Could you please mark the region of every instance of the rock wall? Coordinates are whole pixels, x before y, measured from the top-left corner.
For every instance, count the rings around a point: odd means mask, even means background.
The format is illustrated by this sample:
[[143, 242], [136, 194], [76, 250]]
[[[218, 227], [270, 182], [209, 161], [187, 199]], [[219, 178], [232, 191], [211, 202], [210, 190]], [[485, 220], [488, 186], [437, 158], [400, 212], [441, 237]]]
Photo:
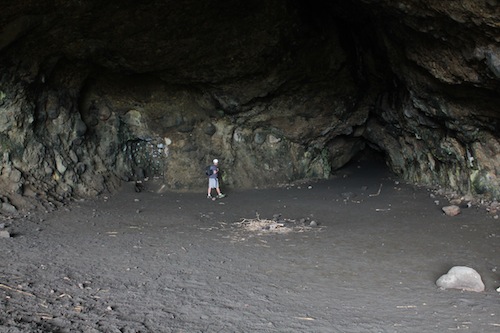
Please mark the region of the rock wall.
[[223, 1], [200, 3], [192, 1], [143, 2], [119, 1], [55, 2], [42, 0], [5, 5], [0, 21], [0, 134], [2, 203], [6, 206], [42, 206], [48, 209], [74, 197], [93, 196], [116, 189], [124, 181], [155, 177], [172, 189], [200, 189], [205, 186], [204, 167], [214, 158], [221, 160], [224, 186], [243, 188], [256, 187], [312, 177], [327, 178], [367, 146], [380, 150], [393, 170], [409, 181], [492, 198], [499, 197], [500, 157], [499, 122], [500, 88], [499, 7], [496, 0], [435, 3], [429, 0], [383, 1]]
[[[378, 96], [366, 136], [372, 142], [382, 142], [379, 146], [385, 151], [392, 168], [410, 181], [455, 189], [463, 193], [482, 194], [495, 198], [500, 197], [500, 149], [498, 134], [500, 126], [498, 109], [500, 105], [500, 68], [499, 27], [500, 10], [497, 1], [460, 1], [444, 2], [422, 1], [386, 1], [372, 7], [377, 28], [378, 43], [385, 48], [394, 78], [392, 88]], [[362, 1], [371, 5], [377, 3], [373, 1]]]
[[[203, 176], [204, 168], [214, 158], [220, 158], [225, 185], [242, 188], [261, 186], [310, 177], [329, 177], [332, 170], [346, 164], [354, 154], [363, 148], [359, 133], [357, 139], [347, 139], [337, 136], [343, 134], [351, 134], [352, 128], [362, 124], [367, 116], [367, 112], [354, 111], [345, 116], [342, 124], [338, 123], [338, 114], [325, 114], [324, 110], [337, 110], [339, 114], [348, 112], [349, 106], [338, 100], [333, 86], [327, 91], [300, 91], [309, 87], [294, 88], [293, 93], [284, 93], [274, 98], [266, 98], [244, 106], [238, 105], [239, 110], [233, 111], [219, 95], [220, 89], [230, 89], [224, 86], [211, 87], [201, 86], [194, 88], [181, 85], [169, 85], [151, 76], [128, 78], [113, 75], [99, 78], [81, 97], [82, 118], [88, 126], [87, 137], [93, 142], [98, 142], [110, 152], [115, 151], [121, 157], [124, 148], [126, 153], [120, 164], [112, 169], [126, 179], [134, 179], [138, 176], [161, 178], [170, 188], [179, 189], [204, 187], [207, 180]], [[120, 128], [121, 136], [109, 135]], [[310, 109], [318, 114], [312, 118]], [[117, 142], [122, 148], [112, 146]]]

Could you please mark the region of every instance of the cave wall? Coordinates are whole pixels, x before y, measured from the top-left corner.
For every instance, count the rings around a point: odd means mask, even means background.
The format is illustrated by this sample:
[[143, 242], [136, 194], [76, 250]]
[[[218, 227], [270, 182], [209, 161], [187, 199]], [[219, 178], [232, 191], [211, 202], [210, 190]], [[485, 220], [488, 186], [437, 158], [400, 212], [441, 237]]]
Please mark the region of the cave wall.
[[327, 178], [368, 145], [384, 154], [390, 167], [410, 182], [449, 188], [461, 192], [497, 197], [499, 193], [500, 152], [498, 111], [500, 86], [499, 11], [496, 0], [437, 3], [424, 0], [390, 1], [318, 1], [218, 1], [199, 3], [190, 1], [100, 2], [25, 1], [4, 6], [0, 21], [0, 146], [3, 160], [0, 179], [4, 203], [50, 206], [74, 197], [92, 196], [118, 188], [120, 182], [148, 177], [159, 179], [171, 189], [198, 189], [206, 186], [202, 171], [213, 157], [222, 160], [224, 186], [248, 188], [313, 177]]
[[[367, 139], [378, 143], [387, 154], [390, 166], [409, 181], [454, 189], [462, 193], [483, 194], [491, 198], [498, 198], [500, 194], [499, 177], [500, 166], [499, 123], [500, 90], [499, 5], [497, 1], [456, 1], [446, 2], [418, 1], [394, 2], [388, 1], [373, 12], [378, 29], [379, 43], [385, 48], [394, 78], [392, 88], [378, 96], [372, 117], [367, 125]], [[370, 4], [374, 1], [363, 1]]]

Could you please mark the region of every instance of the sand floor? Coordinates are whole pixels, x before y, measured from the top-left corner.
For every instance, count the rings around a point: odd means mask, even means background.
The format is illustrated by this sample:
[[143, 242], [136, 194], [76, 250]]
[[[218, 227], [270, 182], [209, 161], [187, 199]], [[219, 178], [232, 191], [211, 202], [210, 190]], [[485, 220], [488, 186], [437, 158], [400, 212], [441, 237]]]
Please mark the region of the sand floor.
[[[145, 184], [150, 191], [135, 193], [132, 184], [125, 184], [119, 193], [70, 204], [52, 213], [33, 213], [25, 218], [7, 220], [6, 227], [13, 237], [0, 239], [0, 332], [114, 332], [118, 333], [165, 332], [500, 332], [500, 256], [500, 222], [482, 208], [473, 206], [454, 217], [445, 216], [440, 208], [449, 202], [428, 189], [405, 185], [383, 168], [365, 162], [352, 164], [339, 172], [332, 179], [285, 185], [276, 188], [248, 190], [224, 189], [229, 196], [216, 202], [206, 199], [204, 191], [198, 193], [156, 192], [157, 186]], [[469, 266], [480, 272], [487, 290], [481, 293], [437, 289], [435, 280], [455, 265]], [[250, 230], [248, 226], [257, 221], [277, 222], [271, 227]]]

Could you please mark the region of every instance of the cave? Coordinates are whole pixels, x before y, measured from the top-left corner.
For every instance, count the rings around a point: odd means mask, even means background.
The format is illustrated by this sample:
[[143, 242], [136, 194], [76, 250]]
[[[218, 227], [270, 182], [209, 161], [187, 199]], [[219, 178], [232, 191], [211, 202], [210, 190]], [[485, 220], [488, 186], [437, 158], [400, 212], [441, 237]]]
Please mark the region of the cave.
[[[499, 288], [500, 108], [500, 0], [308, 0], [269, 1], [115, 0], [2, 1], [0, 20], [0, 307], [0, 332], [119, 332], [443, 332], [454, 330], [493, 332], [500, 326]], [[215, 159], [219, 160], [226, 199], [207, 201], [205, 169]], [[478, 276], [477, 285], [442, 287], [443, 273], [468, 269]], [[258, 231], [242, 229], [255, 222]]]
[[[93, 196], [116, 190], [123, 181], [158, 178], [170, 189], [198, 189], [204, 187], [203, 169], [214, 157], [223, 160], [225, 185], [236, 188], [250, 188], [310, 178], [327, 178], [362, 151], [375, 150], [383, 157], [391, 170], [410, 183], [445, 188], [456, 192], [495, 199], [500, 194], [498, 175], [500, 168], [499, 122], [500, 52], [498, 45], [498, 4], [496, 0], [439, 4], [427, 0], [399, 1], [292, 1], [220, 1], [201, 4], [190, 1], [147, 1], [75, 2], [25, 1], [2, 6], [0, 42], [0, 143], [3, 159], [1, 173], [2, 202], [21, 207], [48, 201], [62, 202], [71, 198]], [[260, 177], [252, 176], [257, 168]]]

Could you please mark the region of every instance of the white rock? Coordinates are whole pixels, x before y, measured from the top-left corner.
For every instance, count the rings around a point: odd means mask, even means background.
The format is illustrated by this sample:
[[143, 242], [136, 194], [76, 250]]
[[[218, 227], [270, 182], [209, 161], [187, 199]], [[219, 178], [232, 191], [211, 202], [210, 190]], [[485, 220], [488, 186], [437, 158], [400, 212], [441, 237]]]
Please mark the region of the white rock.
[[281, 138], [279, 138], [271, 134], [268, 137], [269, 143], [274, 144], [276, 144], [280, 142], [281, 140]]
[[449, 270], [447, 274], [442, 275], [436, 282], [437, 286], [443, 289], [457, 289], [478, 292], [484, 291], [485, 287], [481, 277], [478, 272], [471, 268], [464, 266], [454, 266]]

